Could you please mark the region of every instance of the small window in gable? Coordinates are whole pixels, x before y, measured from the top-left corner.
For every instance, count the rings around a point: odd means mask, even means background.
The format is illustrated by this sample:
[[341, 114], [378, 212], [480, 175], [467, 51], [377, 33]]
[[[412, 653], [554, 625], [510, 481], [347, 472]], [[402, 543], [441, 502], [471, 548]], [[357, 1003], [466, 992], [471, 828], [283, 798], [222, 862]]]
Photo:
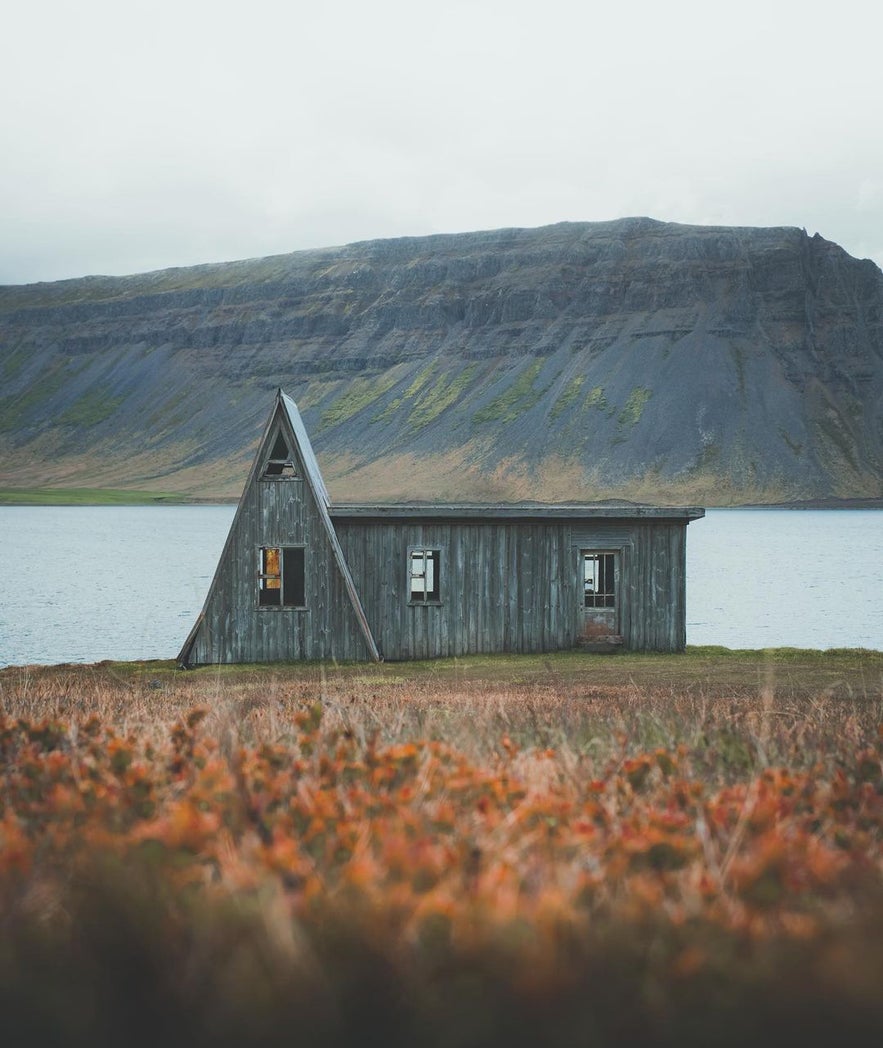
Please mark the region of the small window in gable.
[[439, 548], [413, 547], [408, 550], [409, 577], [409, 602], [413, 604], [440, 603], [441, 552]]
[[290, 478], [297, 476], [296, 468], [283, 435], [279, 432], [274, 443], [272, 451], [264, 470], [263, 477], [271, 479]]

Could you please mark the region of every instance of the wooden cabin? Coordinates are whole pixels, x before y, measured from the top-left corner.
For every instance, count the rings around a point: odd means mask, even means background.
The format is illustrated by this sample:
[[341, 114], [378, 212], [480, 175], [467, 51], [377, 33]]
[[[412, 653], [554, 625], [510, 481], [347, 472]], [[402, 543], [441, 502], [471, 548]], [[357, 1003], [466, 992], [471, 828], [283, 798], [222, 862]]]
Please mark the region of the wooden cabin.
[[211, 664], [305, 660], [406, 660], [496, 652], [539, 652], [567, 649], [677, 652], [684, 648], [686, 632], [685, 575], [687, 523], [704, 515], [704, 509], [591, 504], [332, 504], [299, 411], [292, 399], [279, 390], [202, 611], [177, 658], [182, 667]]

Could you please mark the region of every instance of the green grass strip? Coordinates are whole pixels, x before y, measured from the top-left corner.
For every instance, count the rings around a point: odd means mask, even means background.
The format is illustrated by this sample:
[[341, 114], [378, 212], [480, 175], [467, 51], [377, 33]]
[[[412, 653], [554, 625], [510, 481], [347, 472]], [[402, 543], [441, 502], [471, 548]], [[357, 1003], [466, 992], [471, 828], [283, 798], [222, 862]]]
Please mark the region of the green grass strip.
[[0, 488], [0, 505], [130, 505], [185, 504], [195, 501], [179, 493], [97, 488]]

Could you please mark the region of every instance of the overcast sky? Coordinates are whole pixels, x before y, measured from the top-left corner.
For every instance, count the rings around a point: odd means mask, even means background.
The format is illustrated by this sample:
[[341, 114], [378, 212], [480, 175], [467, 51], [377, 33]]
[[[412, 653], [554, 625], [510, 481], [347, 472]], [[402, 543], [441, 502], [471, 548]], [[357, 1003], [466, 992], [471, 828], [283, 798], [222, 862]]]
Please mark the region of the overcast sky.
[[287, 0], [29, 0], [8, 6], [0, 21], [0, 283], [21, 283], [94, 274], [117, 274], [266, 255], [365, 239], [642, 215], [686, 223], [804, 227], [842, 245], [850, 254], [883, 263], [883, 11], [878, 0], [747, 0], [725, 4], [710, 0], [531, 0]]

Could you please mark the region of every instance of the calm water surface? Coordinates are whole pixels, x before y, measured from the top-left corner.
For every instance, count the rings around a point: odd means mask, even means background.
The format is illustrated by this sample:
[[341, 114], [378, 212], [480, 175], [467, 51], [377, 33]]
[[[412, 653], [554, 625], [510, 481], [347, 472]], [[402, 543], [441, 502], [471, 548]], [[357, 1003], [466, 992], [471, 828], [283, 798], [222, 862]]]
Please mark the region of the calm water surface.
[[[0, 665], [174, 658], [200, 610], [235, 510], [234, 506], [182, 507], [0, 507]], [[883, 510], [709, 510], [705, 518], [688, 526], [687, 639], [690, 645], [718, 644], [733, 648], [788, 646], [809, 648], [860, 647], [883, 649]]]
[[687, 526], [687, 640], [689, 644], [721, 644], [735, 649], [789, 646], [807, 648], [856, 647], [883, 649], [883, 510], [718, 510], [708, 510], [705, 518]]
[[200, 611], [234, 513], [234, 506], [166, 506], [158, 507], [0, 507], [0, 665], [168, 658], [175, 657]]

